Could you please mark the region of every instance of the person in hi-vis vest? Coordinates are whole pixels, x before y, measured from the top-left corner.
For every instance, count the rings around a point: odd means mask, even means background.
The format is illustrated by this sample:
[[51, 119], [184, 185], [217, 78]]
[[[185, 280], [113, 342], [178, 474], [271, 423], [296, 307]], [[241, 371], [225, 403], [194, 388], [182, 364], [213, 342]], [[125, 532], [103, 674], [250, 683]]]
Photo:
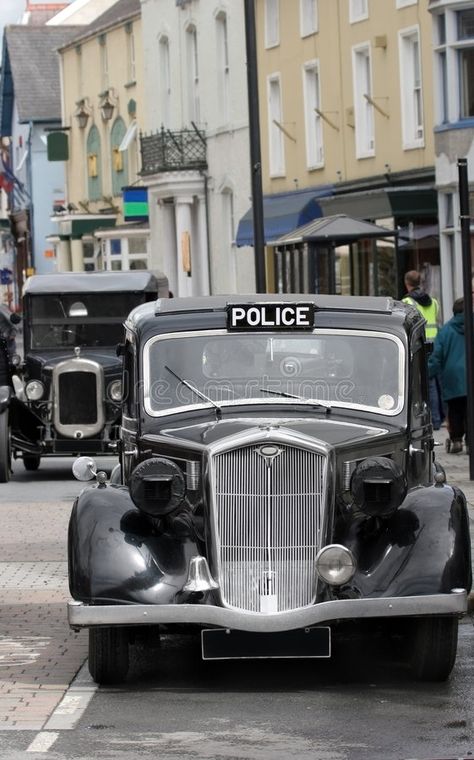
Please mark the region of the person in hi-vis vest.
[[[407, 293], [402, 300], [416, 307], [426, 321], [425, 331], [427, 340], [433, 343], [439, 330], [440, 320], [440, 309], [438, 301], [427, 293], [421, 286], [421, 280], [420, 273], [415, 270], [409, 270], [404, 277], [404, 281]], [[441, 396], [440, 381], [438, 377], [431, 377], [429, 383], [430, 404], [433, 428], [438, 431], [444, 418]]]

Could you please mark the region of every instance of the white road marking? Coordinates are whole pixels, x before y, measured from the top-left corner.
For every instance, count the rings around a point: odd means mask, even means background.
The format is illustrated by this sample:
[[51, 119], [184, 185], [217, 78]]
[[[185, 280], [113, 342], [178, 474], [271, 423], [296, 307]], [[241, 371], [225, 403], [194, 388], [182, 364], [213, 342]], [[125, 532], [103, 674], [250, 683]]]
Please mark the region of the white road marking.
[[47, 752], [52, 746], [60, 734], [57, 732], [52, 732], [42, 731], [36, 735], [35, 739], [31, 742], [26, 751], [29, 752]]
[[80, 670], [70, 685], [62, 700], [53, 712], [43, 728], [45, 731], [54, 730], [70, 730], [74, 728], [88, 706], [98, 688], [88, 673], [87, 664], [86, 662]]
[[27, 752], [47, 752], [53, 745], [59, 736], [60, 730], [70, 730], [74, 728], [86, 709], [98, 688], [89, 675], [86, 662], [74, 678], [59, 704], [44, 725], [43, 730], [39, 732], [27, 748]]

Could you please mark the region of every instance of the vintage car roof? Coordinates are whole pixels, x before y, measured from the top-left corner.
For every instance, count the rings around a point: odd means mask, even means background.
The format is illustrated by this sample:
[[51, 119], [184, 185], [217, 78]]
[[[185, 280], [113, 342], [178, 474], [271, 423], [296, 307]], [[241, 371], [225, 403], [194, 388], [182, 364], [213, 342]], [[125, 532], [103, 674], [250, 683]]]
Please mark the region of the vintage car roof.
[[154, 272], [143, 270], [119, 272], [102, 271], [98, 272], [71, 272], [35, 275], [28, 278], [24, 287], [24, 294], [40, 294], [76, 292], [80, 293], [99, 292], [153, 291], [158, 293], [159, 287], [168, 284], [165, 275], [159, 272]]
[[[314, 303], [318, 312], [344, 324], [372, 326], [376, 324], [383, 328], [399, 330], [413, 329], [423, 318], [416, 308], [388, 297], [342, 296], [306, 294], [266, 294], [232, 295], [162, 299], [136, 307], [127, 318], [127, 323], [131, 328], [148, 334], [161, 329], [177, 329], [181, 327], [188, 329], [199, 329], [205, 325], [212, 328], [225, 326], [226, 310], [229, 304], [294, 303]], [[198, 314], [202, 315], [202, 320], [195, 319]]]
[[307, 294], [268, 294], [219, 295], [213, 296], [161, 299], [157, 301], [155, 313], [160, 314], [186, 312], [220, 311], [225, 309], [230, 304], [247, 304], [280, 302], [285, 303], [314, 303], [318, 309], [341, 310], [390, 313], [393, 309], [394, 301], [389, 297], [343, 296]]

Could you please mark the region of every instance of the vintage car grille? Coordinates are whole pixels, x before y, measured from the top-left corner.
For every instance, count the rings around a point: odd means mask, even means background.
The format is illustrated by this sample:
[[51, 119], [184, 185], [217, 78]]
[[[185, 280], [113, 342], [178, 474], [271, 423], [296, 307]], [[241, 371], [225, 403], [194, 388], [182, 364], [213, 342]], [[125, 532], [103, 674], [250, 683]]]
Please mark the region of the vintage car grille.
[[[254, 444], [214, 456], [213, 481], [217, 550], [223, 604], [249, 611], [284, 611], [300, 608], [312, 603], [315, 597], [315, 577], [314, 562], [319, 546], [322, 517], [325, 500], [327, 460], [323, 454], [283, 444]], [[274, 456], [265, 456], [273, 450]], [[265, 602], [270, 599], [270, 609]]]
[[81, 371], [79, 372], [70, 372], [61, 374], [58, 379], [59, 387], [59, 418], [62, 425], [66, 425], [70, 424], [77, 425], [85, 424], [86, 425], [97, 423], [97, 406], [95, 401], [97, 396], [97, 378], [94, 373]]
[[94, 436], [100, 433], [105, 423], [104, 396], [104, 375], [102, 366], [97, 362], [78, 356], [57, 364], [53, 369], [52, 375], [53, 393], [53, 422], [57, 432], [66, 437], [80, 439]]

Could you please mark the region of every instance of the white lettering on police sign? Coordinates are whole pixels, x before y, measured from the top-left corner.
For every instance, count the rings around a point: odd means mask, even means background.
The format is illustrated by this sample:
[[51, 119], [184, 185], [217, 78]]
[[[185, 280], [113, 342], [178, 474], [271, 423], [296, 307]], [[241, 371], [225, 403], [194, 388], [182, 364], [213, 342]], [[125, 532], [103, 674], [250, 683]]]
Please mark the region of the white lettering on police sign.
[[264, 304], [255, 304], [229, 305], [228, 310], [228, 329], [238, 330], [261, 329], [312, 329], [314, 325], [314, 304], [266, 303]]

